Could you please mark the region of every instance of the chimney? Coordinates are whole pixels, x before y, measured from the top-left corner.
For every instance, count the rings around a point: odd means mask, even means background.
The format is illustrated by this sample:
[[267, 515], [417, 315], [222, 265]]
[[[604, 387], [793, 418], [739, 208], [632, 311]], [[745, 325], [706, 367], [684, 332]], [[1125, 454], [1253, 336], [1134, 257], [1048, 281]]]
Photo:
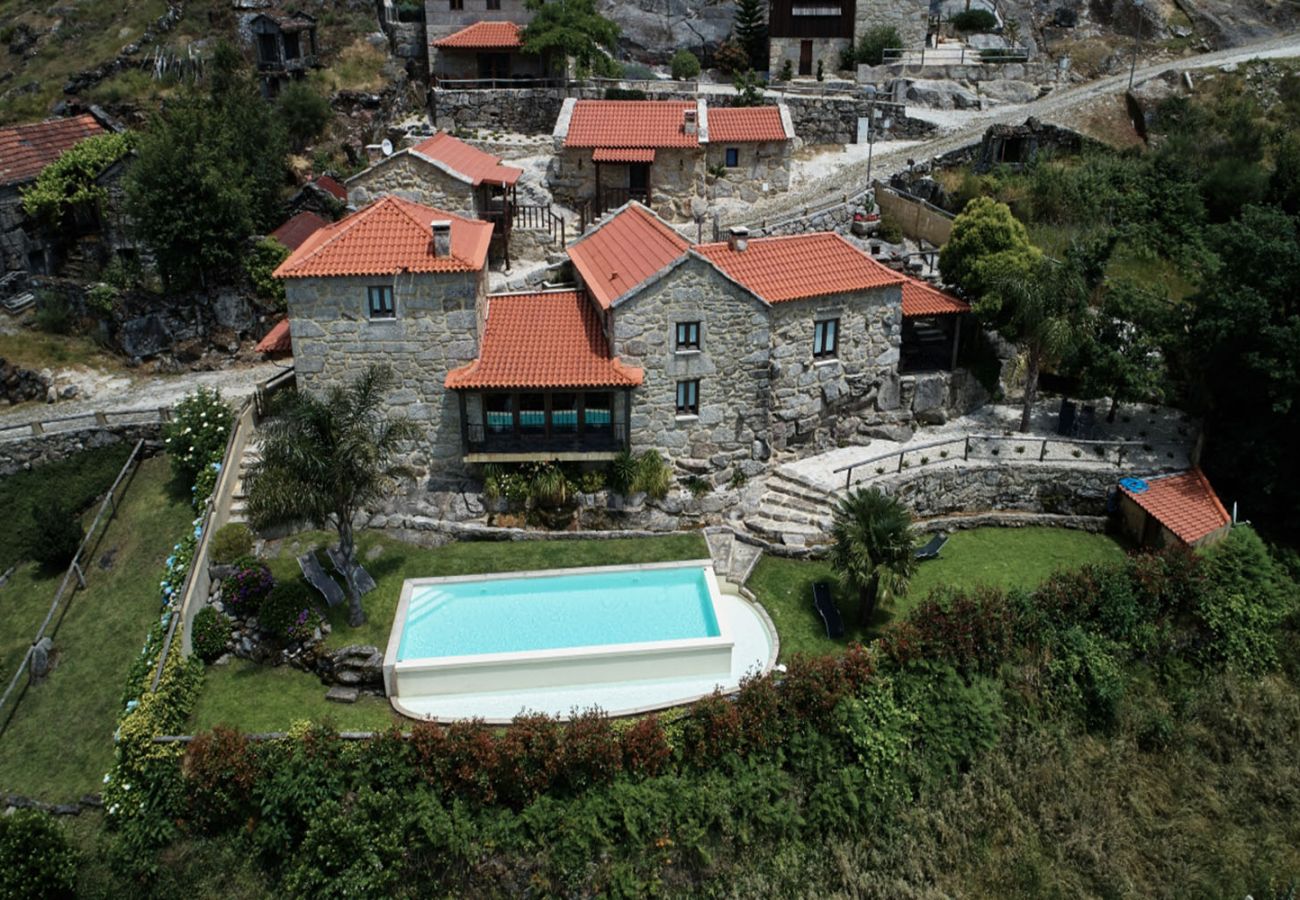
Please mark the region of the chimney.
[[452, 223], [448, 220], [435, 220], [430, 223], [435, 257], [446, 257], [451, 255], [451, 227]]
[[697, 110], [693, 108], [684, 109], [683, 116], [684, 116], [683, 125], [684, 133], [688, 135], [695, 135], [697, 132]]
[[729, 228], [728, 245], [729, 249], [734, 252], [743, 252], [746, 250], [749, 236], [749, 228], [741, 226], [733, 226]]

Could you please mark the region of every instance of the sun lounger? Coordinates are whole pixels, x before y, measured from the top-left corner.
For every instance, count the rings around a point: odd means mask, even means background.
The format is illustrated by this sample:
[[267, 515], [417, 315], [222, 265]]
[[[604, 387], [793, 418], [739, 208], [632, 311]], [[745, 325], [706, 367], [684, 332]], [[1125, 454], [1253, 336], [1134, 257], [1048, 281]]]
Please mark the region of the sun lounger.
[[296, 558], [306, 581], [323, 596], [328, 606], [333, 607], [344, 602], [344, 593], [342, 589], [322, 568], [313, 550]]
[[[376, 584], [372, 576], [358, 563], [354, 563], [354, 575], [357, 588], [362, 596], [375, 589]], [[346, 582], [346, 576], [341, 554], [338, 548], [327, 548], [326, 554], [330, 561], [335, 572]]]
[[817, 582], [813, 586], [814, 607], [822, 619], [829, 639], [841, 639], [845, 633], [844, 625], [840, 612], [832, 599], [829, 582]]
[[942, 533], [937, 533], [923, 546], [915, 551], [915, 556], [916, 560], [921, 561], [939, 558], [940, 552], [942, 548], [948, 541], [948, 537]]

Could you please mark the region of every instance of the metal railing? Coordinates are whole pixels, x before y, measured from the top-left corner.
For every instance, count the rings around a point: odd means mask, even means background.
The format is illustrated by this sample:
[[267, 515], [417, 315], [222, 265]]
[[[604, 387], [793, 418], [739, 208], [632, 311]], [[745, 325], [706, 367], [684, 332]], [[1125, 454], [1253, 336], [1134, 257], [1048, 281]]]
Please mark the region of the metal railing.
[[[1147, 448], [1153, 446], [1132, 441], [1113, 441], [1060, 437], [1047, 437], [1018, 434], [1008, 435], [968, 435], [956, 435], [950, 438], [902, 448], [833, 469], [832, 474], [845, 473], [845, 490], [854, 483], [854, 472], [868, 466], [875, 467], [871, 474], [877, 477], [899, 473], [915, 465], [921, 467], [955, 461], [954, 452], [960, 446], [962, 462], [973, 458], [1039, 462], [1094, 462], [1101, 465], [1123, 466], [1127, 455], [1136, 447]], [[1052, 445], [1064, 445], [1069, 456], [1049, 458]], [[1010, 456], [1002, 456], [1003, 444], [1014, 444]], [[1030, 447], [1036, 448], [1037, 454], [1027, 453]], [[1093, 457], [1087, 457], [1086, 451], [1091, 451]]]
[[918, 49], [888, 48], [882, 52], [882, 65], [959, 65], [1023, 63], [1029, 60], [1029, 50], [1025, 47], [987, 48], [974, 48], [963, 43], [958, 46], [922, 47]]
[[434, 85], [435, 89], [453, 91], [461, 90], [470, 91], [477, 90], [551, 88], [564, 88], [566, 83], [562, 79], [529, 77], [517, 77], [462, 79], [443, 78], [435, 76]]
[[138, 463], [144, 441], [139, 439], [100, 504], [98, 511], [67, 568], [47, 614], [37, 631], [23, 658], [0, 699], [0, 733], [4, 730], [16, 705], [16, 699], [7, 716], [2, 715], [29, 665], [35, 650], [53, 621], [65, 596], [86, 587], [83, 560], [92, 555], [116, 512], [119, 501], [116, 495]]
[[0, 441], [13, 440], [52, 433], [75, 431], [85, 428], [99, 428], [118, 425], [164, 424], [170, 420], [171, 410], [167, 407], [152, 409], [86, 412], [34, 421], [4, 425], [0, 425]]

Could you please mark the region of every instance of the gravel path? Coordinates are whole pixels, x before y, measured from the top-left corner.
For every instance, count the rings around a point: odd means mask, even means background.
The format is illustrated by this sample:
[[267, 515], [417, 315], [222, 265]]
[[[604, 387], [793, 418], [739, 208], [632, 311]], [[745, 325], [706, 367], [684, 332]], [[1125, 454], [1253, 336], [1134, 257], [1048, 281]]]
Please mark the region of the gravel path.
[[[1033, 102], [965, 113], [940, 110], [909, 110], [909, 115], [934, 121], [942, 128], [937, 136], [919, 145], [909, 141], [905, 148], [892, 148], [890, 143], [878, 143], [872, 166], [873, 179], [884, 181], [907, 166], [907, 160], [936, 157], [977, 142], [990, 124], [1019, 124], [1031, 115], [1047, 121], [1061, 117], [1096, 99], [1121, 92], [1127, 87], [1129, 75], [1125, 73], [1057, 90]], [[763, 221], [787, 218], [806, 208], [829, 203], [844, 195], [857, 193], [866, 187], [866, 159], [842, 167], [832, 174], [800, 189], [732, 212], [725, 222], [758, 227]], [[1180, 71], [1246, 62], [1258, 58], [1283, 58], [1300, 56], [1300, 34], [1292, 34], [1236, 48], [1166, 61], [1137, 68], [1136, 81], [1141, 83], [1170, 70]]]

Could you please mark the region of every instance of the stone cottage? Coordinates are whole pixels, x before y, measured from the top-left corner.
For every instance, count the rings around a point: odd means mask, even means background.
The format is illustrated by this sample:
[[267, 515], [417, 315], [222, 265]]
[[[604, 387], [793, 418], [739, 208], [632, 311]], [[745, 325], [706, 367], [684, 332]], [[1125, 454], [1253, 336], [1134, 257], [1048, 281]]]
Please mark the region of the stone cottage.
[[509, 87], [515, 82], [546, 77], [549, 71], [549, 57], [524, 52], [521, 35], [522, 27], [514, 22], [477, 22], [461, 30], [433, 41], [431, 45], [430, 70], [435, 83], [468, 80], [475, 83], [462, 86], [474, 88]]
[[281, 12], [260, 12], [247, 16], [241, 21], [240, 34], [251, 45], [263, 95], [270, 97], [277, 96], [283, 85], [289, 80], [302, 77], [307, 71], [318, 66], [317, 21], [315, 17], [299, 9], [292, 9]]
[[[425, 0], [425, 21], [428, 41], [432, 44], [443, 38], [479, 23], [490, 22], [508, 22], [523, 26], [532, 20], [532, 14], [526, 7], [524, 0]], [[430, 52], [430, 66], [435, 63], [436, 52]]]
[[841, 55], [869, 28], [880, 26], [893, 27], [899, 33], [903, 48], [920, 48], [931, 28], [931, 0], [769, 0], [769, 71], [772, 77], [779, 77], [787, 61], [795, 78], [816, 76], [819, 62], [827, 75], [840, 68]]
[[461, 453], [461, 424], [454, 397], [442, 387], [448, 372], [476, 360], [482, 318], [486, 313], [487, 256], [492, 224], [389, 196], [313, 233], [274, 272], [284, 282], [295, 368], [301, 388], [311, 392], [349, 379], [370, 365], [382, 362], [396, 370], [399, 386], [388, 401], [426, 429], [426, 451], [433, 464], [458, 470]]
[[568, 99], [564, 102], [553, 133], [556, 154], [548, 171], [548, 182], [556, 198], [574, 205], [590, 205], [595, 216], [635, 200], [671, 220], [692, 219], [703, 207], [695, 198], [704, 199], [712, 182], [717, 196], [756, 197], [789, 188], [789, 161], [796, 135], [785, 105], [710, 109], [705, 98], [689, 101], [613, 101]]
[[396, 152], [346, 180], [348, 201], [355, 206], [362, 206], [381, 196], [391, 195], [427, 206], [450, 211], [462, 216], [491, 221], [494, 227], [494, 238], [504, 245], [508, 245], [515, 203], [515, 187], [524, 170], [502, 164], [501, 158], [478, 149], [445, 132], [440, 132], [416, 145]]

